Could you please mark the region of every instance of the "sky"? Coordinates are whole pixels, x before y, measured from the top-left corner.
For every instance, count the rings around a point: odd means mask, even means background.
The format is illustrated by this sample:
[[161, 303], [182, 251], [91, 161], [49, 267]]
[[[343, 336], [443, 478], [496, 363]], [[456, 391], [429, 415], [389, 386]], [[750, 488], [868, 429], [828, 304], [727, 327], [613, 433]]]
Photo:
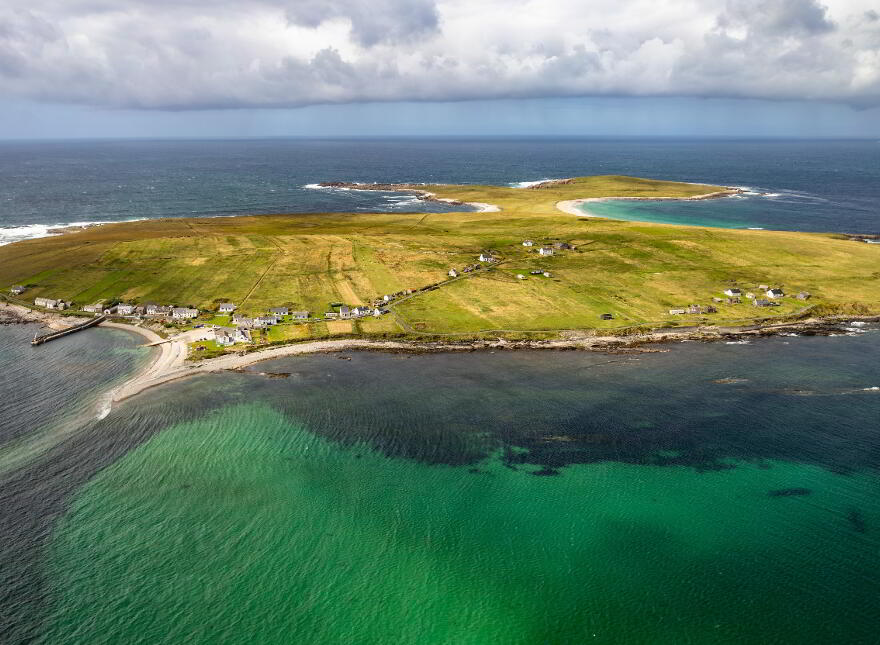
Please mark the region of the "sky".
[[871, 0], [445, 0], [8, 0], [0, 5], [0, 138], [459, 135], [511, 135], [880, 137], [880, 4]]

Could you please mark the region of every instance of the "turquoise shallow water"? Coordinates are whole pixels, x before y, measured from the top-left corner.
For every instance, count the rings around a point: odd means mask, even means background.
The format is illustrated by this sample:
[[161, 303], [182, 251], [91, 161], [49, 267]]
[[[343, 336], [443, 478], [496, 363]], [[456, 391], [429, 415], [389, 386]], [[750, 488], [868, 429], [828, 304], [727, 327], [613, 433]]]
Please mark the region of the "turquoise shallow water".
[[0, 633], [7, 642], [78, 643], [876, 643], [880, 543], [878, 331], [855, 326], [836, 337], [784, 337], [740, 345], [683, 343], [663, 353], [632, 355], [544, 352], [417, 356], [364, 353], [302, 357], [259, 364], [248, 372], [208, 375], [151, 391], [89, 424], [32, 467], [3, 478], [1, 570], [21, 581], [17, 594], [0, 597]]

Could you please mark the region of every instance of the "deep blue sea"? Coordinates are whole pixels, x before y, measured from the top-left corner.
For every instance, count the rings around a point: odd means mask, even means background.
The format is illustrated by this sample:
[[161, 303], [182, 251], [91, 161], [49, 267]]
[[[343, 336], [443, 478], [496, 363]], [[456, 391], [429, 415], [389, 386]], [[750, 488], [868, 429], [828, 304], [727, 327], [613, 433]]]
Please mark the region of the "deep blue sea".
[[392, 211], [413, 212], [453, 208], [399, 194], [315, 189], [308, 186], [331, 180], [379, 182], [478, 183], [511, 185], [551, 178], [598, 174], [619, 174], [746, 187], [753, 194], [708, 202], [615, 202], [589, 206], [592, 213], [618, 218], [731, 227], [880, 234], [880, 143], [873, 141], [772, 141], [668, 139], [400, 138], [396, 139], [290, 139], [178, 141], [0, 142], [0, 244], [45, 234], [49, 228], [62, 224], [119, 221], [147, 218], [298, 212]]

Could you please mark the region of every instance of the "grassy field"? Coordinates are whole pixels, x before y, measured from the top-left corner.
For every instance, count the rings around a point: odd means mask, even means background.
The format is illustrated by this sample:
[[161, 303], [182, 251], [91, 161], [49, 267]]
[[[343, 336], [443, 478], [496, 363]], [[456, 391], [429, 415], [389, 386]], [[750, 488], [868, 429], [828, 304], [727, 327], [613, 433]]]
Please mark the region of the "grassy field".
[[[243, 314], [259, 314], [276, 305], [323, 314], [334, 301], [356, 306], [390, 293], [447, 281], [447, 270], [473, 263], [482, 249], [494, 249], [503, 260], [489, 270], [468, 275], [393, 305], [394, 314], [373, 320], [281, 325], [267, 333], [267, 342], [284, 342], [341, 335], [474, 334], [496, 330], [513, 333], [612, 328], [639, 325], [691, 325], [702, 321], [720, 324], [797, 313], [806, 303], [786, 297], [779, 308], [757, 309], [750, 304], [718, 305], [719, 313], [701, 316], [671, 316], [667, 310], [695, 303], [706, 305], [731, 284], [756, 293], [759, 283], [783, 288], [787, 293], [812, 292], [808, 305], [871, 312], [880, 310], [880, 249], [832, 235], [673, 226], [574, 217], [556, 210], [556, 201], [601, 196], [688, 197], [720, 188], [622, 177], [590, 177], [540, 190], [482, 186], [431, 186], [437, 196], [497, 204], [502, 212], [423, 214], [329, 214], [154, 220], [111, 225], [0, 247], [0, 285], [29, 284], [26, 300], [41, 296], [69, 299], [82, 306], [100, 299], [171, 304], [213, 310], [221, 300], [235, 302]], [[520, 243], [524, 240], [569, 242], [575, 247], [545, 259]], [[536, 269], [550, 270], [552, 277], [530, 275]], [[598, 319], [603, 312], [615, 315], [611, 322]]]

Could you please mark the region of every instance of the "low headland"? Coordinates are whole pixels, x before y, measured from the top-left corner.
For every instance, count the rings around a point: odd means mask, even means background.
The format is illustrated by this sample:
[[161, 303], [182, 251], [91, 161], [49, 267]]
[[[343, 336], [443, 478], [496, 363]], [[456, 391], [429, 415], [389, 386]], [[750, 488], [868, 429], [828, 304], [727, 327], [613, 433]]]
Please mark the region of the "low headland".
[[[326, 183], [327, 188], [414, 192], [425, 199], [472, 205], [478, 211], [447, 213], [341, 213], [149, 220], [105, 225], [0, 247], [0, 288], [24, 287], [7, 301], [38, 313], [21, 314], [58, 325], [57, 313], [33, 307], [35, 298], [64, 299], [76, 310], [87, 305], [112, 306], [117, 303], [174, 305], [197, 310], [196, 318], [181, 320], [160, 316], [117, 316], [118, 325], [144, 335], [159, 350], [150, 368], [113, 393], [117, 402], [150, 387], [192, 374], [241, 367], [261, 360], [309, 352], [367, 348], [388, 351], [471, 351], [477, 349], [582, 349], [637, 351], [642, 345], [686, 339], [708, 340], [776, 333], [823, 333], [842, 320], [873, 319], [880, 313], [880, 278], [877, 245], [854, 244], [843, 235], [725, 229], [615, 221], [586, 215], [577, 205], [595, 199], [713, 199], [735, 194], [738, 189], [615, 176], [555, 180], [520, 189], [500, 186]], [[222, 303], [234, 303], [236, 314], [259, 318], [273, 308], [291, 310], [271, 324], [251, 331], [250, 342], [222, 347], [210, 339], [212, 328], [235, 325], [230, 313], [219, 311]]]

